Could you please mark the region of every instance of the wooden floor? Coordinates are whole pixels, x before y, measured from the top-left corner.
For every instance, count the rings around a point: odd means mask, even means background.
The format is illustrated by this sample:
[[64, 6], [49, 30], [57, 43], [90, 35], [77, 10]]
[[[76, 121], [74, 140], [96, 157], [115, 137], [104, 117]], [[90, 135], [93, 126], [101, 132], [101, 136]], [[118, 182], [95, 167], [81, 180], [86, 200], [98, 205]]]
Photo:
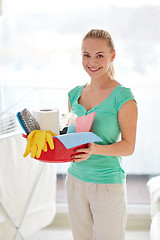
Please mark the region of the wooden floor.
[[[45, 229], [40, 231], [32, 235], [31, 237], [27, 238], [27, 240], [73, 240], [72, 234], [70, 229], [47, 229], [47, 228]], [[142, 231], [138, 232], [132, 231], [130, 232], [126, 232], [126, 236], [125, 240], [149, 240], [149, 232], [144, 232]]]
[[[128, 203], [131, 204], [149, 204], [150, 202], [150, 198], [147, 186], [146, 185], [146, 184], [150, 177], [147, 175], [128, 175], [127, 178], [127, 191]], [[60, 175], [57, 176], [57, 186], [56, 201], [59, 203], [67, 202], [66, 192], [65, 183], [65, 175], [58, 174]]]

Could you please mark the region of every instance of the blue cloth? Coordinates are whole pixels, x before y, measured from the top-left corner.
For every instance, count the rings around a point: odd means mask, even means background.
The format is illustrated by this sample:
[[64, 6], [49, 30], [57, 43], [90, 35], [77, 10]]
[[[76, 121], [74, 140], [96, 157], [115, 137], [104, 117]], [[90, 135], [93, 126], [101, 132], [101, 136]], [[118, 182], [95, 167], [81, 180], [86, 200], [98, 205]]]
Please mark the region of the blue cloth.
[[102, 141], [100, 137], [96, 136], [94, 133], [90, 132], [82, 132], [78, 133], [70, 133], [62, 135], [54, 136], [59, 139], [67, 149], [71, 148], [84, 144], [92, 142], [98, 142]]

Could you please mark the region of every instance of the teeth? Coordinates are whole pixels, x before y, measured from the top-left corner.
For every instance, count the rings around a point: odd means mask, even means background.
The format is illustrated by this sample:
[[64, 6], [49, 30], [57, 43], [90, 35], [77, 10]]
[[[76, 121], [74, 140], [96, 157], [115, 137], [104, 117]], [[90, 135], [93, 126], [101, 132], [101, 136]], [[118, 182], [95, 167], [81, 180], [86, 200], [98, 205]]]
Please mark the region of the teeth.
[[95, 71], [99, 69], [90, 68], [90, 70]]

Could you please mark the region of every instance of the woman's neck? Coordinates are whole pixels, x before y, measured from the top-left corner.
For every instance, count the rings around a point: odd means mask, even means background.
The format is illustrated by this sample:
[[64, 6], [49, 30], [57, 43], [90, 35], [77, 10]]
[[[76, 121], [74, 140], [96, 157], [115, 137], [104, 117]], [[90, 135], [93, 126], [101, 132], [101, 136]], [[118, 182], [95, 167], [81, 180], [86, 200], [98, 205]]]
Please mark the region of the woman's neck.
[[91, 90], [96, 90], [101, 89], [112, 88], [114, 84], [114, 82], [115, 82], [111, 76], [108, 75], [100, 78], [91, 78], [91, 80], [89, 84], [87, 85], [89, 86]]

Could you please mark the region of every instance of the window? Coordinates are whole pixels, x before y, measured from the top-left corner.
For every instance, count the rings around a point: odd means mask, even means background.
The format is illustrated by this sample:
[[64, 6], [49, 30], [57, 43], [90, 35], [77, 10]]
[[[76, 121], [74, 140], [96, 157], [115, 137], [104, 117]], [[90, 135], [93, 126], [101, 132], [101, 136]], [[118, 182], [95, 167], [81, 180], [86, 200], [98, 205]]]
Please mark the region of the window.
[[[160, 18], [160, 5], [158, 0], [146, 1], [112, 1], [109, 5], [105, 0], [100, 0], [97, 4], [90, 1], [83, 1], [75, 2], [71, 0], [67, 1], [62, 0], [56, 3], [50, 0], [43, 1], [5, 0], [2, 6], [2, 16], [0, 16], [0, 107], [1, 116], [4, 113], [15, 113], [26, 107], [30, 109], [48, 107], [55, 107], [60, 109], [60, 114], [67, 113], [67, 93], [72, 87], [86, 83], [88, 78], [81, 65], [81, 40], [84, 34], [92, 28], [100, 28], [108, 30], [111, 34], [115, 43], [117, 54], [115, 62], [116, 79], [126, 86], [129, 86], [132, 90], [138, 103], [139, 113], [136, 149], [134, 154], [130, 157], [125, 157], [123, 161], [128, 177], [129, 184], [139, 181], [146, 190], [144, 194], [148, 199], [142, 197], [136, 201], [130, 198], [129, 202], [134, 202], [148, 203], [149, 197], [147, 192], [146, 183], [151, 176], [160, 174], [160, 160], [159, 135], [160, 129], [159, 120], [160, 114], [159, 107], [160, 97], [159, 93], [160, 89], [160, 83], [159, 79], [160, 73], [160, 30], [159, 26]], [[63, 175], [66, 171], [67, 165], [60, 164], [58, 168], [59, 177], [63, 179]]]

